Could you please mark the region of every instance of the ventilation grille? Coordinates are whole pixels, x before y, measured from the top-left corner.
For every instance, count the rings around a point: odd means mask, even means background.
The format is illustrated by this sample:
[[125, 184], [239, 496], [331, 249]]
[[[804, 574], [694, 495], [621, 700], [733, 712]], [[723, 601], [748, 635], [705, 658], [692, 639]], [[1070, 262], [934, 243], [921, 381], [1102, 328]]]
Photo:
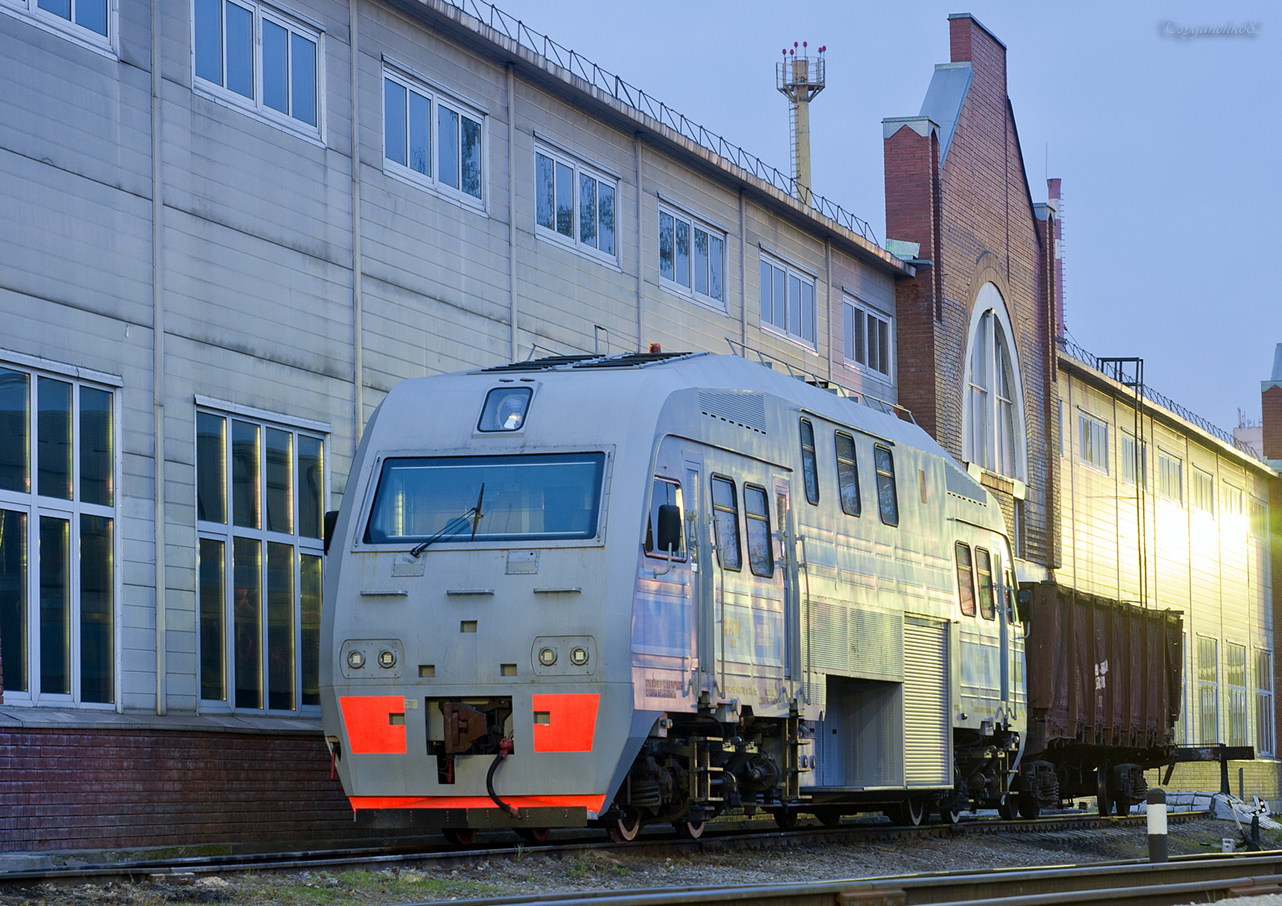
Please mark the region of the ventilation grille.
[[752, 392], [701, 391], [699, 395], [701, 411], [705, 415], [735, 424], [739, 426], [762, 434], [766, 434], [764, 394]]
[[950, 750], [949, 716], [950, 710], [948, 682], [949, 672], [946, 624], [914, 617], [905, 617], [904, 634], [904, 655], [905, 665], [904, 688], [905, 780], [909, 786], [942, 786], [949, 783]]
[[984, 490], [969, 474], [951, 465], [946, 465], [945, 469], [946, 479], [946, 488], [948, 493], [965, 498], [980, 504], [987, 504], [987, 499]]
[[836, 602], [816, 604], [811, 640], [813, 665], [818, 670], [839, 675], [896, 680], [903, 676], [903, 653], [902, 619], [900, 613], [845, 606]]

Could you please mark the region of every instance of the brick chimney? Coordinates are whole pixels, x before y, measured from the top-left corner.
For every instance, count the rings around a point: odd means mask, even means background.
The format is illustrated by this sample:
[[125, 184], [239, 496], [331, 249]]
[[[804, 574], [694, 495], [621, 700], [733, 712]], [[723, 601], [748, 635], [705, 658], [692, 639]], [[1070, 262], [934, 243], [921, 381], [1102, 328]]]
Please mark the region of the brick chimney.
[[1282, 342], [1276, 345], [1271, 379], [1261, 383], [1262, 395], [1263, 453], [1266, 460], [1282, 465]]

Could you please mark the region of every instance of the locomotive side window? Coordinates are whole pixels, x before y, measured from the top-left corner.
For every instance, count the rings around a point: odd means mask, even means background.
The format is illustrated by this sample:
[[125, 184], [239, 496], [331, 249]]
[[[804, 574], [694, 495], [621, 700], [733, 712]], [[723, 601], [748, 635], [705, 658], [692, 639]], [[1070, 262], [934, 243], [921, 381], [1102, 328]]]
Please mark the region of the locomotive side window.
[[363, 542], [372, 544], [437, 543], [539, 539], [553, 540], [586, 539], [596, 535], [605, 457], [604, 453], [390, 458], [383, 463]]
[[861, 503], [855, 446], [853, 436], [842, 432], [835, 432], [836, 459], [840, 501], [843, 512], [852, 516], [859, 516], [861, 512]]
[[979, 608], [981, 616], [988, 620], [994, 620], [996, 615], [995, 594], [991, 558], [989, 553], [986, 549], [977, 547], [975, 550]]
[[976, 615], [975, 597], [971, 551], [968, 545], [959, 541], [955, 547], [959, 599], [962, 613], [972, 617]]
[[804, 484], [807, 501], [813, 505], [817, 505], [820, 499], [818, 473], [813, 426], [807, 418], [801, 418], [800, 423], [800, 431]]
[[874, 452], [879, 506], [881, 521], [889, 526], [898, 526], [899, 520], [893, 454], [889, 448], [881, 445], [875, 445]]
[[668, 558], [670, 552], [668, 546], [659, 546], [659, 540], [663, 535], [660, 525], [660, 508], [664, 506], [675, 507], [679, 516], [675, 545], [671, 550], [672, 560], [685, 561], [684, 535], [679, 526], [684, 520], [684, 513], [681, 487], [676, 481], [656, 478], [653, 484], [652, 497], [645, 535], [644, 548], [646, 555], [655, 557]]
[[773, 576], [773, 556], [767, 498], [766, 491], [761, 487], [745, 484], [744, 495], [747, 542], [750, 568], [753, 575], [768, 578]]
[[711, 487], [714, 518], [715, 541], [719, 563], [724, 569], [736, 571], [741, 570], [741, 551], [738, 532], [738, 514], [735, 484], [731, 479], [714, 476], [711, 480]]

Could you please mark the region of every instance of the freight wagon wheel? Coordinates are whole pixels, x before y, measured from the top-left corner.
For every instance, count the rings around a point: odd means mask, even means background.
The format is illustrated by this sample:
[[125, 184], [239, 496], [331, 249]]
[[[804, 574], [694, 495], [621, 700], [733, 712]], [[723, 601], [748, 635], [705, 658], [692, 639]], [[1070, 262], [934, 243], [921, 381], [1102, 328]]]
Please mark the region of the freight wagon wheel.
[[1027, 820], [1036, 820], [1040, 815], [1040, 806], [1036, 799], [1029, 795], [1020, 795], [1018, 803], [1019, 813], [1021, 817]]
[[832, 808], [823, 808], [815, 811], [815, 816], [823, 826], [830, 828], [835, 828], [840, 826], [844, 815], [839, 810]]
[[516, 828], [517, 835], [526, 841], [537, 845], [546, 843], [550, 835], [550, 829], [546, 827], [523, 828]]
[[474, 842], [476, 835], [476, 830], [472, 828], [443, 828], [442, 833], [448, 843], [455, 846], [470, 846]]
[[998, 811], [1001, 818], [1005, 820], [1015, 820], [1019, 815], [1019, 799], [1018, 794], [1011, 793], [1003, 796], [999, 804]]
[[796, 828], [798, 822], [799, 814], [795, 809], [785, 808], [781, 808], [773, 812], [773, 817], [776, 824], [781, 830], [792, 830]]
[[1122, 817], [1126, 816], [1130, 813], [1133, 803], [1127, 796], [1119, 794], [1113, 799], [1114, 812], [1117, 816]]
[[634, 841], [637, 837], [643, 825], [639, 814], [629, 808], [625, 810], [616, 817], [609, 819], [606, 828], [611, 841], [616, 844]]
[[1106, 765], [1097, 769], [1098, 780], [1097, 785], [1097, 806], [1099, 817], [1109, 817], [1112, 813], [1112, 796], [1108, 788], [1107, 779], [1108, 770]]
[[674, 824], [678, 837], [691, 840], [697, 840], [703, 835], [706, 825], [704, 821], [692, 821], [686, 820], [675, 822]]
[[942, 823], [950, 826], [958, 824], [961, 818], [961, 811], [953, 808], [948, 803], [944, 803], [939, 806], [939, 814]]

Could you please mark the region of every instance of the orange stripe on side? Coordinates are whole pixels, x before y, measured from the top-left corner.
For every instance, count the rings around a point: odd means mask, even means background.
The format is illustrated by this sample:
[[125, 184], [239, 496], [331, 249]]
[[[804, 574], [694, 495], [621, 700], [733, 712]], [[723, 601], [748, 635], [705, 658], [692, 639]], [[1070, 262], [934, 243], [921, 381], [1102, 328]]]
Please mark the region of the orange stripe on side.
[[405, 699], [401, 696], [340, 696], [340, 704], [352, 754], [403, 754], [407, 753], [406, 729], [403, 723], [395, 725], [391, 724], [391, 717], [394, 713], [403, 717], [405, 710]]
[[[446, 809], [496, 808], [494, 801], [485, 796], [439, 796], [417, 797], [395, 796], [358, 796], [349, 798], [353, 809]], [[590, 811], [601, 812], [606, 797], [602, 795], [571, 795], [509, 796], [505, 795], [503, 800], [517, 807], [583, 807]]]
[[547, 712], [547, 723], [533, 723], [533, 747], [535, 752], [587, 752], [592, 750], [600, 694], [537, 694], [532, 696], [532, 707], [534, 712]]

